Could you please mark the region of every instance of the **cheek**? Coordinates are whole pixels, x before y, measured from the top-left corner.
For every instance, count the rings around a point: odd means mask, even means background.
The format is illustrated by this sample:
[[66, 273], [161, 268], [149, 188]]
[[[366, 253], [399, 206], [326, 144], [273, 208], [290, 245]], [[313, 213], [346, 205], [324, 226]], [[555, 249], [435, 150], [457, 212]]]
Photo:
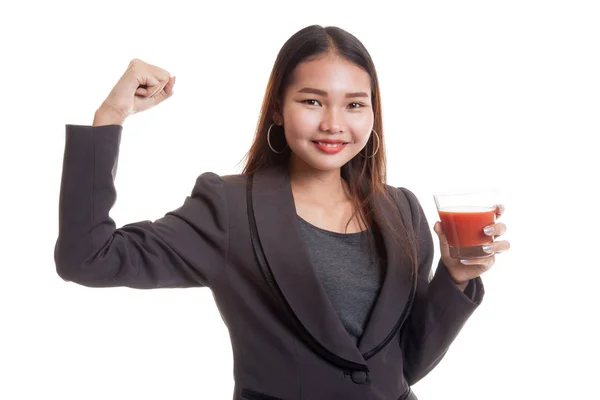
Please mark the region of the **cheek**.
[[358, 117], [354, 120], [351, 128], [353, 133], [355, 137], [355, 141], [361, 144], [366, 144], [369, 139], [371, 135], [374, 122], [374, 118], [372, 114], [370, 115], [362, 115]]
[[318, 130], [320, 122], [320, 117], [318, 113], [310, 110], [295, 110], [293, 108], [284, 113], [284, 120], [286, 135], [290, 139], [313, 135]]

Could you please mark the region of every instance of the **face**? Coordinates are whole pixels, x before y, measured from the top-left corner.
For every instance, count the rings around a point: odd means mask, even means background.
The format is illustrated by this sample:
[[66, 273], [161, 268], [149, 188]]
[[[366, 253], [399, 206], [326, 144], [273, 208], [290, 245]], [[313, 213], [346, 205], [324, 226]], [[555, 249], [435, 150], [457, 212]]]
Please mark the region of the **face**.
[[337, 170], [355, 156], [364, 148], [370, 136], [374, 121], [373, 109], [371, 102], [371, 85], [369, 73], [339, 56], [328, 54], [317, 59], [301, 63], [295, 68], [290, 84], [284, 93], [282, 122], [279, 114], [275, 118], [275, 123], [284, 125], [286, 140], [292, 152], [291, 166], [306, 167], [322, 171]]

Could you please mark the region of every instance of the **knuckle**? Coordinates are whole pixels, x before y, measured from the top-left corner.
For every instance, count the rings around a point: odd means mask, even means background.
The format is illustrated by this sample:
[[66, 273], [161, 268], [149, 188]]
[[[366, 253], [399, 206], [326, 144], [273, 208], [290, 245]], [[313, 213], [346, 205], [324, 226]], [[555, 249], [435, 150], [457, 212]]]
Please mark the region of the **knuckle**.
[[162, 81], [166, 81], [170, 78], [170, 74], [168, 71], [159, 68], [157, 72], [157, 77]]

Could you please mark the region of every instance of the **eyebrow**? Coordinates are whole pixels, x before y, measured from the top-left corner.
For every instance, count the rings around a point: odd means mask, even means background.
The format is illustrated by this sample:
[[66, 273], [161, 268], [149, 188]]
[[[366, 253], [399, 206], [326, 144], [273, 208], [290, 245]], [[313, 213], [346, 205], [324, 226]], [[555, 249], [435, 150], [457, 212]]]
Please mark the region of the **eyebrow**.
[[[308, 87], [306, 87], [299, 90], [298, 93], [310, 93], [315, 94], [326, 97], [328, 94], [327, 92], [322, 90]], [[368, 93], [362, 92], [353, 92], [349, 93], [346, 93], [345, 97], [347, 98], [362, 97], [369, 97]]]

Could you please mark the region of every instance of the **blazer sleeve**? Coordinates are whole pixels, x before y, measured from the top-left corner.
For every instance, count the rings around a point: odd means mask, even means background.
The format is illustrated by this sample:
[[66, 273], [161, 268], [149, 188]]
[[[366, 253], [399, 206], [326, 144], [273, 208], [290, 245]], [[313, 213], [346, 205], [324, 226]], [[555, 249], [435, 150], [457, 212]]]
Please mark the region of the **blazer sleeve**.
[[416, 235], [418, 248], [418, 266], [417, 285], [413, 305], [400, 337], [400, 345], [403, 353], [405, 377], [409, 385], [413, 385], [429, 373], [441, 360], [468, 319], [481, 302], [484, 294], [483, 284], [480, 277], [470, 281], [463, 293], [451, 278], [447, 269], [440, 259], [434, 274], [432, 277], [433, 243], [432, 235], [422, 207], [414, 194], [405, 188], [401, 188], [409, 201], [414, 229]]
[[109, 213], [116, 200], [115, 179], [122, 125], [99, 126], [67, 125], [59, 202], [59, 234], [55, 244], [54, 257], [57, 273], [65, 280], [91, 287], [109, 287], [122, 286], [141, 289], [172, 287], [190, 287], [209, 286], [226, 264], [229, 238], [226, 200], [222, 178], [213, 173], [205, 173], [198, 177], [191, 194], [178, 209], [168, 212], [163, 217], [152, 222], [148, 220], [127, 224], [118, 229]]

